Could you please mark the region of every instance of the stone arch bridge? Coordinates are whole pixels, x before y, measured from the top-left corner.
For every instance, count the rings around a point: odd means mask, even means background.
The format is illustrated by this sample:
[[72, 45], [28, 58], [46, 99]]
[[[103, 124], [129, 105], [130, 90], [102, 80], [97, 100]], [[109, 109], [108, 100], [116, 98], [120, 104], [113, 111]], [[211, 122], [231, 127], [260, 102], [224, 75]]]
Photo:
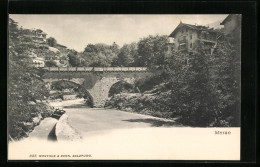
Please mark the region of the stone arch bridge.
[[49, 68], [44, 68], [45, 72], [43, 76], [43, 81], [50, 84], [55, 81], [64, 80], [70, 81], [78, 84], [83, 86], [87, 90], [91, 96], [93, 107], [104, 107], [105, 103], [107, 99], [110, 88], [116, 83], [120, 81], [124, 81], [133, 85], [135, 81], [141, 78], [149, 77], [153, 73], [150, 71], [148, 71], [146, 67], [69, 67], [65, 68], [57, 67], [51, 67]]

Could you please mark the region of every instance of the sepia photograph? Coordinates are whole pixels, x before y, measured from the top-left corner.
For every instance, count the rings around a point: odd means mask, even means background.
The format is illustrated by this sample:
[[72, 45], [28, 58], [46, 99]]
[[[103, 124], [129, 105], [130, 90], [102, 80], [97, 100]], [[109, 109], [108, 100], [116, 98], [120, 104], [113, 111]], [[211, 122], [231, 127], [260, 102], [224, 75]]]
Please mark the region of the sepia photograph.
[[227, 160], [240, 161], [241, 95], [241, 26], [242, 14], [236, 14], [9, 14], [8, 67], [7, 119], [8, 137], [8, 160]]

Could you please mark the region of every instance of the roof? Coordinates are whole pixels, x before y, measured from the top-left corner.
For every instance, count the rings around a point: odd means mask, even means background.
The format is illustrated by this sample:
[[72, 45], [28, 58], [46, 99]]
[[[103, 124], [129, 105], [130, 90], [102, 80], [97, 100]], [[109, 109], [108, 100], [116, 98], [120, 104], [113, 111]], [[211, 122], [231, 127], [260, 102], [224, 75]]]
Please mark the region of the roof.
[[232, 19], [233, 16], [233, 19], [236, 15], [237, 17], [237, 14], [229, 14], [220, 24], [220, 25], [224, 25], [225, 23], [231, 19]]
[[184, 27], [189, 27], [187, 28], [199, 31], [207, 31], [214, 32], [216, 31], [212, 29], [214, 28], [210, 28], [205, 26], [199, 25], [195, 25], [187, 24], [180, 22], [180, 23], [169, 36], [170, 37], [174, 37], [179, 30]]
[[48, 34], [44, 32], [40, 29], [30, 28], [32, 29], [28, 29], [32, 32], [36, 32], [35, 31], [39, 33], [37, 34], [46, 34], [46, 35]]
[[47, 35], [47, 33], [43, 32], [42, 32], [38, 34], [43, 34]]
[[44, 58], [38, 57], [37, 57], [32, 60], [44, 61]]

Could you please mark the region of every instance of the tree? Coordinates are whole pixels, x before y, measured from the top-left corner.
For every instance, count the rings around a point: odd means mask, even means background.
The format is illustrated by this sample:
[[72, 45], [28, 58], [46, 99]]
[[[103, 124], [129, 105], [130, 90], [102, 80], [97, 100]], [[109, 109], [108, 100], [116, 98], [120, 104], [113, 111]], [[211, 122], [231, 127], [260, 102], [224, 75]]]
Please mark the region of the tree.
[[57, 42], [55, 38], [51, 37], [50, 37], [46, 39], [47, 44], [52, 47], [55, 47], [57, 44]]
[[179, 52], [174, 52], [173, 55], [166, 60], [166, 69], [170, 75], [169, 80], [171, 84], [170, 90], [171, 90], [171, 107], [173, 111], [180, 114], [181, 118], [180, 121], [184, 124], [195, 126], [239, 126], [240, 118], [240, 55], [239, 48], [237, 48], [232, 44], [227, 41], [219, 41], [212, 55], [207, 54], [208, 48], [203, 45], [198, 43], [194, 52], [187, 53]]
[[208, 126], [215, 121], [216, 99], [212, 85], [210, 83], [209, 64], [209, 60], [207, 56], [201, 52], [183, 53], [175, 52], [168, 63], [167, 68], [170, 75], [169, 80], [171, 84], [170, 91], [171, 89], [171, 107], [173, 111], [181, 115], [180, 122], [187, 125], [196, 126]]
[[136, 57], [137, 51], [137, 45], [136, 43], [132, 43], [130, 44], [126, 44], [120, 49], [118, 54], [116, 58], [113, 60], [112, 65], [113, 66], [134, 66], [134, 57]]
[[84, 60], [84, 66], [96, 66], [94, 67], [101, 66], [111, 66], [112, 61], [113, 61], [116, 56], [115, 49], [111, 46], [104, 44], [98, 44], [92, 45], [94, 44], [88, 44], [85, 49], [83, 53], [82, 52], [82, 57]]
[[[38, 69], [30, 65], [31, 60], [26, 53], [30, 53], [30, 48], [34, 46], [27, 45], [23, 45], [17, 38], [21, 38], [23, 42], [23, 36], [19, 35], [21, 34], [15, 21], [10, 20], [9, 22], [11, 29], [9, 29], [10, 33], [8, 34], [14, 34], [15, 31], [17, 36], [10, 35], [9, 42], [9, 61], [8, 86], [8, 132], [10, 137], [17, 140], [27, 135], [28, 129], [25, 125], [26, 122], [30, 122], [34, 116], [47, 111], [43, 104], [35, 105], [28, 105], [32, 101], [37, 102], [38, 100], [42, 100], [48, 97], [49, 93], [43, 82], [40, 77], [41, 71]], [[19, 47], [19, 49], [16, 48]]]
[[74, 55], [71, 51], [68, 55], [69, 60], [69, 64], [73, 67], [79, 67], [80, 65], [80, 58], [76, 55]]
[[[211, 68], [212, 84], [215, 90], [218, 102], [218, 120], [215, 124], [221, 125], [221, 123], [225, 122], [233, 126], [240, 126], [240, 109], [241, 101], [240, 103], [241, 93], [241, 77], [240, 79], [241, 70], [240, 47], [238, 47], [240, 38], [237, 42], [231, 43], [227, 40], [219, 41], [215, 52], [211, 57]], [[233, 41], [235, 40], [230, 40]]]
[[138, 42], [138, 48], [137, 53], [138, 53], [135, 59], [135, 63], [140, 66], [146, 66], [152, 68], [153, 68], [156, 66], [163, 66], [166, 52], [167, 50], [167, 39], [168, 39], [166, 35], [160, 36], [159, 35], [153, 36], [152, 37], [151, 35], [147, 37], [142, 39]]
[[18, 23], [12, 19], [10, 17], [9, 19], [9, 28], [8, 26], [9, 30], [9, 37], [13, 39], [17, 39], [18, 35], [18, 31], [19, 31], [18, 27]]

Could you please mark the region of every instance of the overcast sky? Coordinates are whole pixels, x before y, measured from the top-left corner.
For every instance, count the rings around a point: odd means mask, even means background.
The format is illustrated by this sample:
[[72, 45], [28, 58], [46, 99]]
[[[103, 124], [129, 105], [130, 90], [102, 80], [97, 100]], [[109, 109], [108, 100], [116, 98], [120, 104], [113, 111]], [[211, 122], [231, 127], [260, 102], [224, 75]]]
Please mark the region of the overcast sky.
[[181, 21], [189, 24], [212, 25], [217, 26], [228, 14], [218, 15], [19, 15], [12, 15], [9, 17], [18, 22], [19, 26], [23, 26], [23, 28], [37, 28], [41, 29], [48, 34], [47, 37], [53, 37], [61, 44], [78, 51], [83, 51], [87, 44], [92, 43], [92, 44], [101, 43], [111, 44], [115, 42], [120, 46], [126, 43], [137, 42], [141, 38], [151, 35], [169, 35]]

